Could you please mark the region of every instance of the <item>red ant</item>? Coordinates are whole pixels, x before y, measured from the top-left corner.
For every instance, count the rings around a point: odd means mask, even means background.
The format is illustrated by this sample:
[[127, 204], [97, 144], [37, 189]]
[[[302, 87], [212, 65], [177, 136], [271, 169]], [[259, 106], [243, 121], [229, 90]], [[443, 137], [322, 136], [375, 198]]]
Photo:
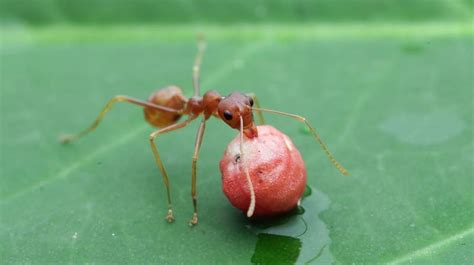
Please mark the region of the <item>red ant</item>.
[[[291, 118], [303, 123], [307, 126], [313, 136], [319, 143], [334, 166], [344, 175], [348, 175], [347, 170], [337, 162], [328, 148], [323, 142], [315, 129], [304, 117], [279, 111], [261, 108], [257, 97], [253, 94], [244, 94], [236, 91], [225, 98], [215, 91], [209, 91], [200, 97], [200, 68], [206, 44], [203, 39], [199, 37], [198, 44], [198, 52], [194, 62], [192, 80], [194, 91], [194, 96], [188, 99], [185, 98], [180, 88], [176, 86], [169, 86], [161, 89], [152, 94], [146, 102], [126, 96], [115, 96], [105, 106], [91, 126], [75, 135], [61, 136], [61, 143], [67, 143], [77, 139], [94, 130], [116, 102], [127, 102], [144, 107], [145, 119], [152, 125], [161, 129], [150, 134], [149, 139], [156, 163], [162, 174], [167, 191], [168, 211], [166, 218], [168, 222], [174, 222], [170, 191], [170, 181], [154, 141], [159, 135], [183, 128], [199, 117], [201, 117], [201, 122], [197, 133], [192, 164], [192, 185], [191, 192], [194, 211], [192, 218], [189, 223], [192, 227], [198, 223], [196, 188], [196, 166], [207, 120], [212, 116], [221, 119], [232, 128], [240, 131], [240, 142], [241, 162], [244, 157], [242, 144], [244, 139], [244, 135], [248, 138], [258, 137], [258, 132], [254, 120], [252, 111], [257, 112], [259, 123], [264, 124], [263, 112], [277, 114]], [[252, 216], [255, 203], [255, 197], [252, 183], [246, 167], [245, 171], [251, 194], [251, 204], [246, 215]], [[184, 115], [189, 115], [185, 121], [177, 122]]]

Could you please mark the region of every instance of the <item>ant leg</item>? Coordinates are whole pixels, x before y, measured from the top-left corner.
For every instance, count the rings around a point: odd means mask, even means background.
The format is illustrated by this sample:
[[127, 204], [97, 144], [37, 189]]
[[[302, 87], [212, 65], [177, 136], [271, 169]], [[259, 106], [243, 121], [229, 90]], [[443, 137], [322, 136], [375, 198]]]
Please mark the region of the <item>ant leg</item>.
[[308, 122], [306, 118], [298, 115], [283, 112], [274, 110], [258, 108], [252, 108], [252, 110], [266, 112], [280, 115], [284, 116], [289, 117], [305, 124], [309, 129], [314, 138], [318, 141], [320, 145], [334, 166], [344, 175], [348, 175], [348, 171], [335, 159], [333, 155], [329, 150], [329, 149], [326, 145], [322, 140], [314, 127]]
[[198, 45], [198, 52], [196, 56], [193, 68], [193, 74], [192, 78], [194, 90], [194, 96], [199, 96], [200, 94], [200, 68], [205, 49], [206, 45], [204, 38], [200, 33], [197, 37]]
[[180, 110], [178, 110], [166, 107], [153, 104], [146, 101], [143, 101], [126, 96], [118, 95], [109, 100], [96, 119], [89, 127], [75, 135], [60, 135], [60, 142], [64, 144], [74, 141], [92, 131], [97, 127], [102, 120], [106, 114], [112, 107], [116, 102], [126, 102], [145, 107], [148, 107], [169, 112], [180, 113]]
[[[256, 108], [260, 109], [261, 108], [260, 103], [255, 93], [247, 93], [247, 96], [251, 97], [253, 100], [256, 107]], [[259, 124], [260, 125], [264, 125], [265, 123], [265, 122], [262, 111], [258, 110], [256, 110], [258, 118]]]
[[247, 211], [247, 217], [252, 217], [255, 209], [256, 199], [256, 198], [251, 178], [249, 173], [244, 154], [243, 141], [244, 141], [243, 124], [243, 120], [242, 116], [238, 116], [240, 117], [240, 159], [241, 165], [244, 169], [244, 170], [249, 188], [250, 194], [250, 203], [249, 207]]
[[193, 156], [192, 165], [192, 187], [191, 191], [193, 206], [194, 210], [192, 218], [189, 223], [190, 226], [196, 225], [198, 222], [197, 206], [196, 187], [196, 169], [197, 163], [199, 156], [199, 152], [201, 145], [205, 129], [205, 124], [206, 120], [207, 119], [203, 118], [200, 124], [200, 126], [197, 133], [194, 152]]
[[167, 190], [168, 212], [166, 218], [168, 222], [173, 222], [174, 220], [172, 209], [170, 190], [170, 183], [169, 178], [166, 171], [161, 159], [157, 148], [154, 142], [155, 138], [162, 134], [182, 128], [187, 126], [193, 119], [189, 119], [183, 122], [174, 124], [158, 130], [150, 134], [149, 139], [150, 143], [155, 159], [155, 161], [161, 172], [163, 177], [163, 180]]

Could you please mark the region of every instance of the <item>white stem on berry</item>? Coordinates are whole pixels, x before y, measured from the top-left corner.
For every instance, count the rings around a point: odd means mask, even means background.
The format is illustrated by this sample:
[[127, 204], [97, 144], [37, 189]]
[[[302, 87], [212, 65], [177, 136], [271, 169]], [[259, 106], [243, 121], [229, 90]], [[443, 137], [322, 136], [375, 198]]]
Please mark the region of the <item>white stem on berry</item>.
[[250, 204], [247, 213], [247, 217], [249, 217], [253, 216], [255, 208], [256, 200], [255, 194], [252, 182], [250, 176], [249, 172], [248, 167], [244, 158], [243, 145], [244, 138], [243, 129], [243, 119], [241, 115], [240, 118], [240, 159], [241, 163], [240, 163], [244, 170], [247, 180], [250, 192]]

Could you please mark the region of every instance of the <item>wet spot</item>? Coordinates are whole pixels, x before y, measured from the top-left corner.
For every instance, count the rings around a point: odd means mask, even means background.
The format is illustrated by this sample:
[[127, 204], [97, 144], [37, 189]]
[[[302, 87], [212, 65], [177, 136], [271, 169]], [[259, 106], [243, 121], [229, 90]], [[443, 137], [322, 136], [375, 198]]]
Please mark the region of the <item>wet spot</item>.
[[251, 262], [255, 264], [293, 264], [297, 261], [302, 243], [298, 238], [291, 237], [271, 234], [262, 233], [258, 235], [258, 240], [256, 245], [254, 254], [251, 259]]
[[279, 217], [275, 219], [255, 220], [248, 225], [249, 229], [257, 234], [258, 239], [255, 247], [255, 251], [250, 262], [256, 264], [307, 264], [305, 263], [316, 261], [322, 264], [331, 264], [334, 260], [329, 248], [331, 241], [328, 228], [320, 218], [319, 220], [319, 214], [329, 207], [329, 199], [320, 191], [307, 187], [302, 199], [301, 205], [296, 207], [291, 212]]
[[[298, 205], [294, 210], [295, 214], [301, 215], [305, 213], [305, 208], [304, 208], [300, 205]], [[305, 222], [305, 231], [301, 234], [304, 234], [307, 230], [307, 225]], [[304, 220], [303, 218], [302, 220]]]
[[429, 113], [404, 113], [393, 115], [389, 117], [379, 125], [379, 129], [388, 134], [393, 136], [400, 141], [406, 143], [416, 145], [427, 145], [443, 143], [444, 142], [459, 135], [465, 128], [465, 124], [455, 113], [447, 111], [436, 111]]

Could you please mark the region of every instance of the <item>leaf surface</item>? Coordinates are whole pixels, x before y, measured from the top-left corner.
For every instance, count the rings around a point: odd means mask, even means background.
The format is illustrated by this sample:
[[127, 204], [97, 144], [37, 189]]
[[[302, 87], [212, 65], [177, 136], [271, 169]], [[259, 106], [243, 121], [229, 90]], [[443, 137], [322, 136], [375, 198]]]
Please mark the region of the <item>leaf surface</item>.
[[[303, 200], [306, 213], [268, 230], [258, 230], [230, 205], [221, 191], [218, 164], [226, 145], [238, 133], [216, 119], [208, 123], [198, 166], [198, 196], [200, 224], [192, 229], [186, 224], [193, 213], [190, 192], [191, 159], [197, 124], [158, 139], [158, 146], [170, 175], [176, 220], [171, 226], [164, 219], [166, 212], [165, 189], [148, 144], [148, 136], [154, 129], [144, 122], [141, 108], [123, 103], [115, 106], [95, 132], [65, 147], [57, 143], [59, 133], [79, 131], [91, 123], [108, 99], [119, 93], [144, 99], [155, 89], [171, 84], [179, 85], [191, 96], [191, 68], [196, 48], [193, 27], [171, 26], [139, 28], [63, 27], [16, 29], [4, 28], [1, 49], [1, 95], [0, 260], [9, 263], [178, 263], [183, 264], [260, 262], [269, 253], [259, 249], [274, 242], [277, 249], [286, 246], [304, 256], [298, 263], [327, 264], [376, 263], [413, 264], [467, 264], [473, 261], [474, 216], [473, 183], [473, 33], [469, 25], [448, 23], [435, 26], [428, 24], [415, 25], [401, 24], [388, 29], [381, 26], [358, 27], [305, 25], [301, 27], [269, 24], [260, 27], [232, 26], [233, 31], [217, 26], [204, 26], [201, 30], [208, 33], [208, 45], [202, 69], [202, 90], [215, 89], [225, 95], [233, 91], [255, 92], [265, 107], [304, 115], [313, 123], [336, 156], [350, 171], [351, 177], [343, 177], [331, 165], [319, 147], [297, 122], [280, 117], [266, 115], [268, 122], [291, 137], [305, 159], [313, 197]], [[297, 237], [307, 227], [307, 233], [286, 245], [277, 238]], [[293, 261], [297, 258], [291, 253], [286, 256]]]

